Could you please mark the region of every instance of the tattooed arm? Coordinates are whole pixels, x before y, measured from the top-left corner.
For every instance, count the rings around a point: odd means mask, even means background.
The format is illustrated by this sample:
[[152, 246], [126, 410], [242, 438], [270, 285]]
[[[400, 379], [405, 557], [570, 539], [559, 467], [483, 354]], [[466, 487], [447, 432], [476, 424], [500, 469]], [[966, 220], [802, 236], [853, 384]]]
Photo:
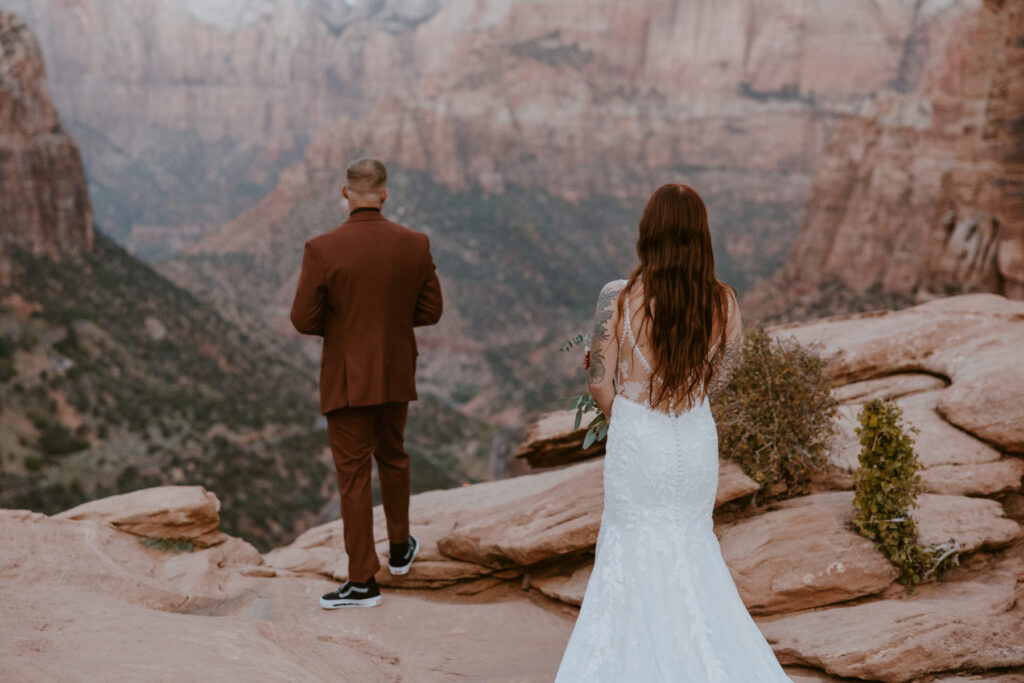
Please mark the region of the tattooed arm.
[[614, 379], [618, 360], [617, 330], [618, 316], [617, 300], [624, 283], [620, 280], [606, 284], [601, 291], [596, 307], [594, 327], [590, 336], [589, 390], [602, 412], [610, 418], [611, 406], [615, 393]]
[[734, 368], [739, 361], [742, 351], [742, 323], [739, 308], [734, 296], [730, 291], [729, 298], [728, 318], [726, 328], [726, 338], [724, 354], [716, 371], [708, 391], [709, 398], [714, 398], [728, 383]]

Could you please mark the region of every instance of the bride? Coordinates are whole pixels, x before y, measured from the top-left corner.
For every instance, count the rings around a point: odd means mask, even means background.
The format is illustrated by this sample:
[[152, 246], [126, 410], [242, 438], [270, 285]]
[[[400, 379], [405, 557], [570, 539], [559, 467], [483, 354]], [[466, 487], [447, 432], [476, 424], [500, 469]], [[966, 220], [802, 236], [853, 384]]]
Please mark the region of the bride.
[[716, 279], [706, 209], [699, 195], [689, 186], [670, 184], [659, 188], [651, 197], [640, 220], [637, 250], [641, 263], [628, 280], [611, 282], [601, 290], [591, 342], [589, 380], [591, 393], [610, 422], [604, 464], [604, 505], [593, 570], [574, 629], [562, 659], [555, 683], [607, 681], [683, 681], [695, 683], [735, 683], [790, 682], [738, 595], [713, 532], [712, 518], [718, 473], [718, 439], [707, 396], [725, 383], [742, 341], [740, 316], [734, 290]]

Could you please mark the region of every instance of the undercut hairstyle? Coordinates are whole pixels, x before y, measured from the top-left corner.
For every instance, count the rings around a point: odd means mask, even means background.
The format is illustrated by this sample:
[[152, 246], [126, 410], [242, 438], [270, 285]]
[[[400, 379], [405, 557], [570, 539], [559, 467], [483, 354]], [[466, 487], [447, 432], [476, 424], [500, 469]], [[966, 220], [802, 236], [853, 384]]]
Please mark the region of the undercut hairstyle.
[[361, 158], [348, 165], [346, 173], [346, 184], [350, 191], [359, 194], [369, 194], [382, 191], [386, 188], [387, 178], [387, 171], [383, 162], [374, 158]]

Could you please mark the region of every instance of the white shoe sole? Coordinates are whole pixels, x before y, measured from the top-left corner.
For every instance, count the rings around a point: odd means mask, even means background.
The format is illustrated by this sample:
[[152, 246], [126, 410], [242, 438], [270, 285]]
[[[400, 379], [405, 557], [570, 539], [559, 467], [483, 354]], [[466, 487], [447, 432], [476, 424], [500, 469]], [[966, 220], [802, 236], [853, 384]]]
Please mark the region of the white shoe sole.
[[376, 596], [372, 598], [353, 600], [355, 599], [332, 600], [326, 600], [320, 597], [320, 605], [325, 609], [336, 609], [346, 607], [371, 607], [381, 605], [382, 596]]
[[391, 575], [404, 575], [408, 573], [418, 554], [420, 545], [418, 541], [417, 542], [413, 552], [413, 555], [408, 564], [402, 567], [394, 567], [388, 564], [388, 569]]

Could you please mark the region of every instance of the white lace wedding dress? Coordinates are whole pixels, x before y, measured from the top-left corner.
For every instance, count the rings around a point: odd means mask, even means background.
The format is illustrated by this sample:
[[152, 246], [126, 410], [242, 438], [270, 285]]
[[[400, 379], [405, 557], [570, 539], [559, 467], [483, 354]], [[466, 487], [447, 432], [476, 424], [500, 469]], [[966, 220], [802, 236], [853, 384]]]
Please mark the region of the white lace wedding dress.
[[556, 683], [584, 682], [647, 683], [673, 681], [696, 683], [791, 683], [740, 599], [713, 532], [712, 515], [717, 486], [718, 455], [716, 427], [706, 397], [686, 412], [671, 414], [651, 409], [645, 401], [650, 367], [640, 345], [635, 344], [628, 298], [620, 326], [614, 400], [604, 463], [604, 506], [593, 569], [575, 627], [559, 668]]

